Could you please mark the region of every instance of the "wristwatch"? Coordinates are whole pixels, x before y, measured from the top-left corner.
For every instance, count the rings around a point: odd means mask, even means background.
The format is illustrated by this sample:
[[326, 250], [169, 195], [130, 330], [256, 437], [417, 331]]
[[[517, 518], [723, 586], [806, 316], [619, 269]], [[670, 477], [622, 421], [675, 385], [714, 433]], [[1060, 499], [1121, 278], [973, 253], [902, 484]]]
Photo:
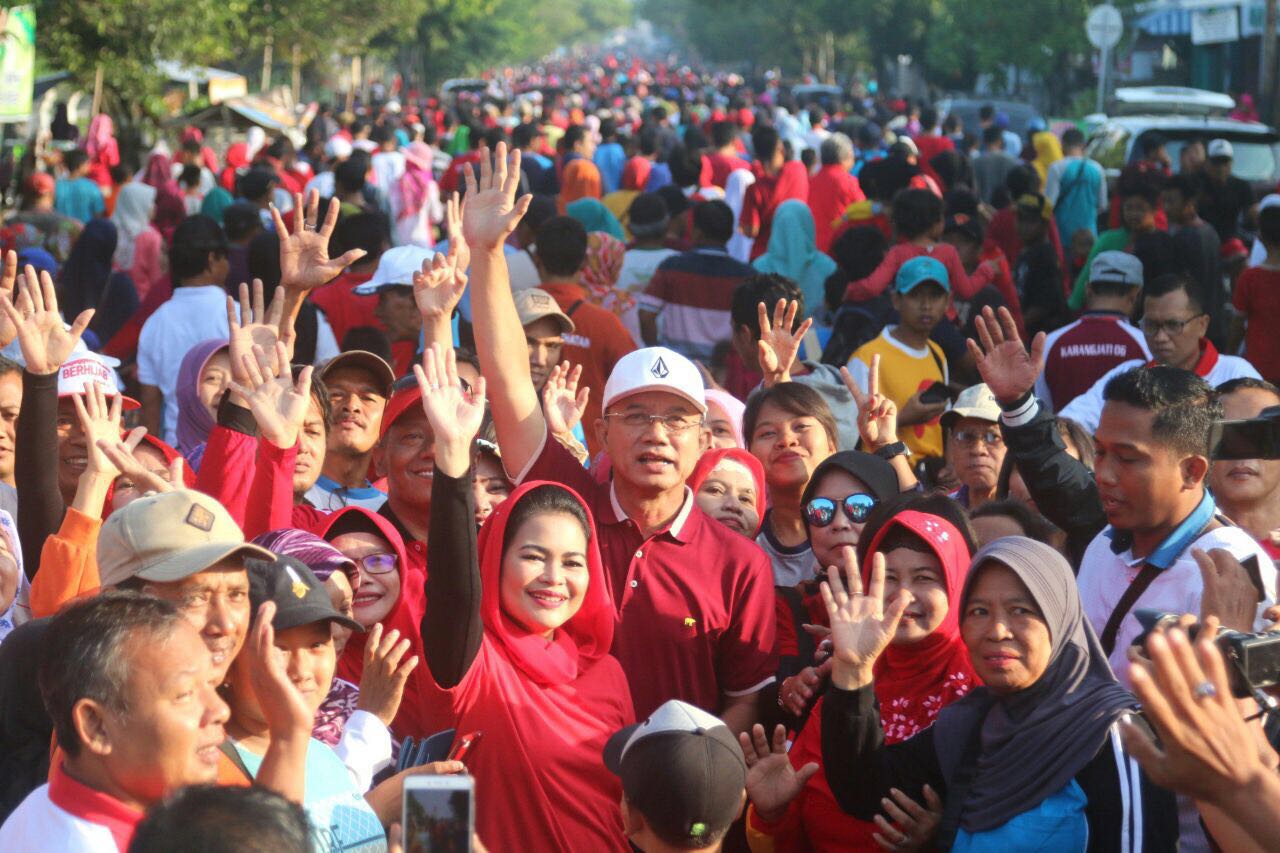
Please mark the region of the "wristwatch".
[[910, 451], [903, 441], [899, 441], [880, 448], [874, 451], [874, 455], [887, 461], [897, 456], [902, 455], [911, 456]]

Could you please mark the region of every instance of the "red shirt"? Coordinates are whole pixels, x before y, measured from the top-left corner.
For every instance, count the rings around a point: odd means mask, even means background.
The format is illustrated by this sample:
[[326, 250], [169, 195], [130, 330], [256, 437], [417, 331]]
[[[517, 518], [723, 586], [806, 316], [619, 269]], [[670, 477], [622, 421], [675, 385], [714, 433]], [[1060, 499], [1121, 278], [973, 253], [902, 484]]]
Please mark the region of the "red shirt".
[[740, 169], [750, 169], [750, 163], [740, 157], [715, 153], [706, 158], [710, 162], [711, 172], [711, 182], [722, 189], [726, 187], [728, 177], [734, 171]]
[[774, 212], [782, 202], [794, 198], [807, 202], [809, 186], [807, 170], [801, 161], [788, 161], [776, 176], [767, 175], [759, 166], [754, 170], [757, 181], [746, 189], [740, 219], [741, 226], [758, 228], [750, 257], [751, 261], [764, 254], [768, 246]]
[[866, 199], [858, 180], [839, 164], [823, 166], [810, 180], [809, 193], [809, 206], [815, 221], [816, 246], [820, 251], [827, 252], [834, 238], [835, 226], [849, 205]]
[[1263, 377], [1273, 383], [1280, 379], [1280, 338], [1276, 333], [1275, 327], [1280, 321], [1280, 270], [1252, 267], [1242, 272], [1233, 291], [1232, 302], [1234, 307], [1247, 315], [1248, 322], [1245, 340], [1246, 344], [1245, 355]]
[[382, 328], [374, 313], [378, 302], [378, 294], [358, 295], [354, 292], [356, 287], [370, 280], [373, 270], [366, 273], [346, 271], [327, 284], [312, 292], [310, 300], [324, 312], [333, 330], [336, 340], [340, 346], [350, 328], [361, 326], [371, 326]]
[[940, 177], [930, 163], [933, 157], [943, 152], [954, 150], [955, 146], [953, 140], [946, 136], [939, 134], [923, 133], [913, 138], [919, 153], [919, 166], [924, 173], [935, 180], [940, 181]]
[[915, 257], [925, 255], [932, 257], [944, 265], [948, 274], [950, 291], [956, 298], [971, 299], [984, 287], [992, 282], [993, 275], [989, 267], [983, 263], [971, 277], [966, 273], [955, 248], [948, 243], [937, 243], [927, 248], [904, 241], [892, 247], [877, 268], [868, 277], [849, 283], [844, 300], [856, 302], [875, 298], [892, 285], [898, 271], [903, 264]]
[[773, 681], [777, 668], [775, 645], [775, 599], [771, 564], [759, 546], [704, 515], [687, 491], [684, 506], [671, 524], [646, 540], [617, 502], [612, 483], [598, 483], [559, 442], [544, 438], [543, 448], [516, 481], [549, 480], [563, 483], [578, 492], [590, 507], [595, 520], [600, 549], [619, 618], [612, 649], [630, 683], [637, 719], [645, 719], [665, 701], [676, 698], [718, 714], [725, 695], [752, 694]]
[[481, 158], [479, 149], [455, 156], [439, 180], [441, 195], [447, 195], [461, 188], [463, 182], [464, 166], [468, 163], [472, 164], [474, 170], [477, 170], [478, 178], [478, 169]]
[[1038, 386], [1038, 396], [1046, 397], [1042, 392], [1048, 390], [1046, 401], [1058, 412], [1078, 396], [1090, 390], [1098, 379], [1121, 363], [1135, 359], [1150, 358], [1142, 333], [1130, 324], [1123, 315], [1110, 312], [1087, 313], [1076, 321], [1049, 334], [1046, 339], [1044, 350], [1043, 388]]

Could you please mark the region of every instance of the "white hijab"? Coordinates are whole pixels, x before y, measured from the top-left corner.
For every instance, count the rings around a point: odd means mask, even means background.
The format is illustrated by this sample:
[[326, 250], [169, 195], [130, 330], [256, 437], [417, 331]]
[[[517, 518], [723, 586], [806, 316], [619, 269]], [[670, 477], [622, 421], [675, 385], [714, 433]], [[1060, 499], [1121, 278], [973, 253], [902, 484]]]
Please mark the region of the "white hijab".
[[735, 169], [727, 178], [725, 192], [725, 201], [733, 212], [734, 218], [734, 233], [727, 245], [727, 250], [731, 256], [743, 263], [748, 263], [754, 240], [743, 235], [738, 229], [746, 191], [756, 180], [754, 174], [749, 169]]
[[113, 264], [118, 269], [127, 271], [132, 267], [136, 240], [150, 225], [154, 212], [157, 189], [149, 185], [135, 180], [124, 185], [120, 189], [115, 209], [111, 219], [117, 230], [117, 245], [113, 258]]

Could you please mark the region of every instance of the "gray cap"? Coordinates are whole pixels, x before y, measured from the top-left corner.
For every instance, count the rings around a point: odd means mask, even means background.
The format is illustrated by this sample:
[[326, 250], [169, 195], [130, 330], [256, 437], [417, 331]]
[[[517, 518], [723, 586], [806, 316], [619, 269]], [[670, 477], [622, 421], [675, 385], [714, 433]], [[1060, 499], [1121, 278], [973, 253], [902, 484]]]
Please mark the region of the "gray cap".
[[1095, 256], [1090, 271], [1090, 282], [1108, 282], [1141, 288], [1144, 282], [1144, 274], [1142, 262], [1134, 255], [1120, 251], [1104, 251]]

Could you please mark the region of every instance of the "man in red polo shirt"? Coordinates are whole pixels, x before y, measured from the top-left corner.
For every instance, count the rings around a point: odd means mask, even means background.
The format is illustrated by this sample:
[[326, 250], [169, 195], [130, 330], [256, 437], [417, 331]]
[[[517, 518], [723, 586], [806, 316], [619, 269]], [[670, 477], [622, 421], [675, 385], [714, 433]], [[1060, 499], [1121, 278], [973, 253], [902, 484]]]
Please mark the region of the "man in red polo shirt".
[[[602, 555], [620, 620], [612, 651], [628, 674], [638, 719], [646, 717], [666, 700], [677, 698], [719, 714], [735, 732], [747, 731], [757, 716], [758, 692], [774, 681], [774, 595], [769, 561], [756, 545], [711, 521], [696, 505], [684, 482], [709, 443], [703, 385], [696, 367], [683, 356], [661, 347], [640, 349], [620, 359], [602, 390], [603, 416], [592, 426], [612, 462], [612, 482], [600, 484], [557, 442], [548, 440], [547, 423], [531, 380], [519, 317], [512, 298], [501, 246], [528, 205], [528, 197], [513, 201], [519, 175], [519, 155], [506, 162], [505, 146], [499, 146], [495, 169], [483, 168], [478, 189], [469, 182], [463, 230], [472, 251], [472, 297], [477, 344], [505, 466], [517, 481], [547, 478], [576, 489], [592, 507]], [[559, 405], [575, 407], [566, 392]]]

